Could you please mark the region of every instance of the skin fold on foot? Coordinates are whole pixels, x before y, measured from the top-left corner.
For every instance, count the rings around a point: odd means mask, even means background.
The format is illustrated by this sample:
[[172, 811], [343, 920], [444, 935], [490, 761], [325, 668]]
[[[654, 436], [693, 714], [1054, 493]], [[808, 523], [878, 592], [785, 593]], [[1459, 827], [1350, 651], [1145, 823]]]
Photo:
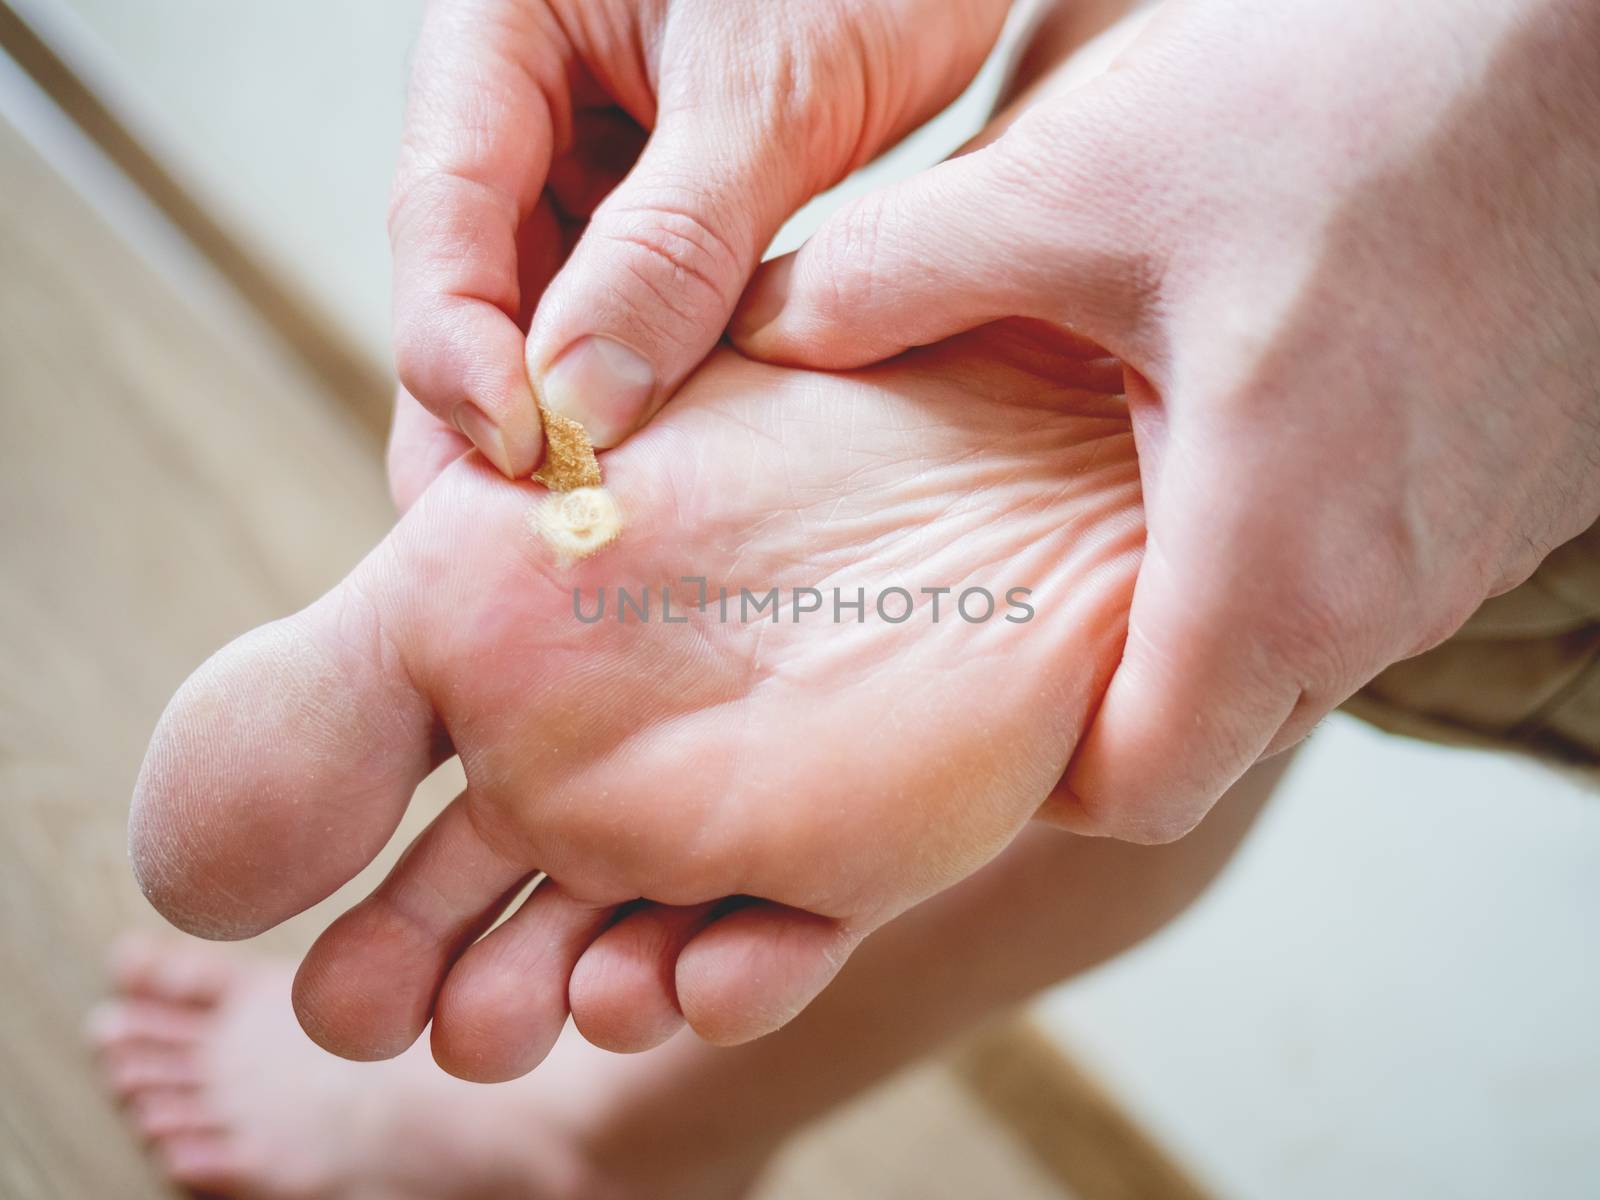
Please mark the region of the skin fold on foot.
[[[476, 1080], [510, 1079], [541, 1061], [570, 1011], [587, 1037], [612, 1049], [645, 1049], [686, 1021], [707, 1040], [735, 1043], [782, 1026], [825, 985], [862, 937], [911, 905], [965, 877], [1004, 848], [1053, 790], [1118, 656], [1144, 535], [1138, 473], [1118, 366], [1041, 327], [1012, 322], [857, 373], [823, 375], [757, 365], [726, 349], [714, 354], [655, 423], [605, 458], [607, 487], [621, 511], [623, 537], [588, 560], [563, 560], [537, 533], [543, 487], [507, 481], [474, 455], [448, 466], [377, 549], [325, 598], [224, 648], [184, 685], [161, 720], [136, 789], [131, 834], [134, 867], [150, 900], [179, 927], [211, 938], [248, 938], [323, 899], [370, 861], [394, 830], [419, 780], [447, 755], [460, 754], [469, 787], [413, 844], [377, 892], [332, 924], [301, 965], [293, 996], [302, 1025], [318, 1044], [352, 1059], [400, 1055], [432, 1021], [432, 1051], [446, 1070]], [[777, 619], [718, 619], [718, 588], [783, 595]], [[994, 616], [971, 624], [952, 611], [957, 594], [976, 586], [997, 597]], [[872, 598], [905, 587], [917, 608], [902, 624], [881, 618]], [[616, 589], [653, 594], [651, 620], [616, 620]], [[864, 619], [832, 620], [832, 589], [867, 595]], [[1006, 621], [1005, 595], [1027, 587], [1032, 620]], [[794, 588], [819, 588], [824, 611], [795, 614]], [[510, 917], [483, 934], [537, 872], [547, 876]], [[577, 619], [573, 589], [590, 615], [602, 588], [612, 605], [598, 622]], [[689, 579], [706, 579], [714, 600], [698, 611]], [[948, 588], [936, 623], [924, 588]], [[673, 588], [673, 624], [660, 613], [662, 588]]]

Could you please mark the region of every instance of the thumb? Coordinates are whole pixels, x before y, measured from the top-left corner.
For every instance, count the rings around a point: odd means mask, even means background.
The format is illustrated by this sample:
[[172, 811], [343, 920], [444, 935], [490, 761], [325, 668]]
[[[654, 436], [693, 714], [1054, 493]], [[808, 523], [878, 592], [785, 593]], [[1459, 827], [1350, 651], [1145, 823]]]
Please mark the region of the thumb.
[[729, 137], [738, 124], [701, 109], [689, 114], [665, 113], [631, 172], [595, 211], [572, 254], [541, 299], [526, 345], [528, 372], [540, 404], [583, 425], [596, 447], [613, 447], [642, 425], [715, 346], [761, 253], [788, 214], [805, 199], [809, 190], [801, 173], [782, 160], [767, 139]]
[[746, 294], [730, 330], [735, 346], [756, 359], [828, 369], [860, 367], [1005, 317], [1029, 317], [1071, 326], [1122, 357], [1134, 357], [1133, 326], [1144, 305], [1147, 254], [1132, 254], [1139, 234], [1128, 215], [1131, 165], [1102, 171], [1102, 136], [1082, 113], [1060, 111], [1042, 120], [1029, 113], [996, 140], [887, 189], [868, 194], [837, 212], [793, 255], [764, 265]]
[[1332, 570], [1327, 554], [1340, 546], [1336, 531], [1316, 526], [1298, 497], [1332, 495], [1349, 459], [1331, 452], [1324, 463], [1301, 463], [1286, 494], [1274, 462], [1285, 456], [1283, 423], [1260, 422], [1258, 406], [1240, 418], [1205, 407], [1165, 402], [1146, 381], [1130, 374], [1128, 396], [1139, 446], [1147, 528], [1146, 548], [1133, 594], [1123, 655], [1057, 791], [1040, 811], [1040, 818], [1076, 833], [1151, 843], [1172, 841], [1194, 828], [1221, 796], [1258, 760], [1296, 742], [1382, 664], [1407, 651], [1391, 644], [1394, 605], [1372, 605], [1372, 586], [1386, 577], [1371, 538], [1363, 533], [1361, 567]]

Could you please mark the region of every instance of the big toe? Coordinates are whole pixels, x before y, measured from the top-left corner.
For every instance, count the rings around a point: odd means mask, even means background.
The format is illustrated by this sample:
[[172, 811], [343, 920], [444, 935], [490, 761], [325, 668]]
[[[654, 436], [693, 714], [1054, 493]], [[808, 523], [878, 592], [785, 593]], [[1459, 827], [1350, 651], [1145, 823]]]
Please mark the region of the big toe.
[[324, 898], [369, 862], [392, 833], [414, 788], [432, 767], [435, 715], [413, 686], [382, 625], [379, 610], [354, 578], [299, 614], [250, 632], [211, 657], [181, 688], [161, 718], [136, 785], [130, 827], [130, 854], [139, 883], [157, 910], [182, 929], [207, 938], [234, 939], [257, 934]]

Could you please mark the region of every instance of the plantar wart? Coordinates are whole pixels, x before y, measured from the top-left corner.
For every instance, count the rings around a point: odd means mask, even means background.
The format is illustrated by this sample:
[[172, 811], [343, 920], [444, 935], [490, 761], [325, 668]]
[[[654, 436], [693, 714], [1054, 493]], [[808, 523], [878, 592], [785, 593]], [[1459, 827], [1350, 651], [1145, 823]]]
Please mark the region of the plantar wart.
[[535, 511], [533, 519], [536, 530], [562, 559], [569, 561], [587, 558], [615, 540], [622, 530], [621, 512], [613, 496], [603, 487], [587, 487], [548, 496]]

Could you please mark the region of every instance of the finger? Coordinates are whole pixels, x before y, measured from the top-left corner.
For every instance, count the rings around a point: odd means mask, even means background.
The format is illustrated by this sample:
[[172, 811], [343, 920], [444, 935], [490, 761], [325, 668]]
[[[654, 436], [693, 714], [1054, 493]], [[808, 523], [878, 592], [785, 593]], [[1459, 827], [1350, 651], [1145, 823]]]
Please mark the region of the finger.
[[573, 972], [569, 992], [573, 1018], [578, 1029], [592, 1045], [618, 1053], [642, 1052], [662, 1043], [685, 1024], [676, 995], [675, 971], [681, 950], [712, 916], [712, 904], [678, 907], [647, 902], [627, 914], [600, 935], [584, 953]]
[[[473, 445], [460, 430], [431, 413], [403, 388], [397, 389], [396, 406], [388, 445], [387, 466], [391, 497], [402, 516], [440, 472]], [[566, 225], [558, 219], [552, 204], [542, 199], [522, 225], [516, 240], [520, 298], [518, 329], [526, 329], [535, 305], [570, 250], [572, 235]]]
[[571, 256], [540, 302], [527, 344], [528, 369], [542, 405], [581, 423], [599, 448], [616, 445], [643, 423], [716, 344], [761, 252], [786, 217], [811, 191], [807, 176], [780, 157], [775, 140], [749, 129], [746, 118], [705, 109], [663, 116], [633, 170], [597, 208]]
[[559, 127], [565, 121], [564, 40], [543, 6], [504, 0], [459, 0], [430, 6], [419, 37], [400, 163], [391, 208], [396, 359], [400, 380], [425, 408], [462, 431], [503, 472], [517, 478], [531, 473], [542, 450], [542, 434], [523, 366], [521, 333], [516, 320], [522, 301], [517, 237], [543, 189]]
[[534, 1069], [552, 1049], [567, 1018], [569, 981], [575, 964], [612, 918], [616, 905], [583, 902], [549, 880], [542, 881], [513, 915], [469, 949], [451, 969], [435, 1005], [431, 1037], [434, 1059], [445, 1071], [471, 1082], [493, 1083], [517, 1078]]
[[745, 354], [770, 361], [832, 369], [863, 366], [1005, 317], [1028, 317], [1073, 327], [1121, 357], [1147, 356], [1141, 327], [1153, 281], [1149, 265], [1160, 259], [1158, 230], [1135, 227], [1141, 188], [1133, 161], [1113, 164], [1095, 105], [1080, 96], [1060, 103], [1047, 120], [1031, 113], [986, 145], [893, 186], [864, 196], [833, 215], [794, 255], [763, 265], [740, 304], [729, 332]]
[[370, 896], [330, 925], [308, 952], [296, 976], [293, 993], [295, 1012], [309, 1037], [331, 1053], [361, 1061], [394, 1057], [411, 1045], [429, 1021], [437, 994], [452, 964], [495, 918], [532, 871], [528, 866], [511, 859], [483, 836], [481, 819], [474, 816], [470, 791], [456, 798], [410, 846], [388, 876]]
[[391, 495], [398, 513], [403, 515], [433, 480], [451, 463], [473, 447], [457, 429], [445, 423], [422, 407], [412, 396], [402, 388], [397, 390], [394, 413], [387, 450], [387, 471]]
[[586, 222], [603, 201], [623, 180], [639, 158], [647, 141], [647, 134], [632, 118], [619, 108], [580, 111], [574, 116], [572, 144], [568, 152], [557, 158], [551, 168], [547, 186], [560, 215], [569, 220]]
[[1276, 682], [1270, 653], [1247, 625], [1243, 628], [1218, 606], [1190, 607], [1195, 597], [1167, 567], [1155, 566], [1148, 554], [1136, 588], [1125, 652], [1057, 793], [1040, 817], [1072, 832], [1146, 843], [1170, 843], [1193, 829], [1225, 791], [1262, 756], [1299, 701], [1298, 691]]
[[[1129, 397], [1141, 429], [1141, 453], [1160, 446], [1143, 464], [1149, 535], [1133, 597], [1124, 652], [1059, 789], [1040, 816], [1073, 831], [1141, 842], [1169, 842], [1193, 829], [1225, 791], [1270, 749], [1281, 730], [1301, 725], [1310, 711], [1333, 703], [1336, 637], [1316, 606], [1297, 594], [1292, 565], [1303, 539], [1294, 524], [1304, 516], [1290, 505], [1263, 503], [1250, 487], [1252, 452], [1248, 430], [1203, 428], [1181, 410], [1158, 413], [1146, 386], [1135, 379]], [[1226, 488], [1204, 477], [1218, 457], [1204, 449], [1219, 435], [1238, 452], [1227, 460], [1240, 468], [1241, 482]], [[1160, 442], [1151, 436], [1148, 422], [1157, 418], [1172, 425]], [[1327, 639], [1306, 632], [1314, 628], [1329, 632]], [[1273, 438], [1259, 448], [1270, 455]]]
[[701, 1038], [716, 1045], [736, 1045], [775, 1031], [793, 1019], [832, 980], [861, 938], [836, 920], [756, 899], [713, 921], [689, 941], [678, 958], [675, 979], [678, 1000], [685, 1019]]

